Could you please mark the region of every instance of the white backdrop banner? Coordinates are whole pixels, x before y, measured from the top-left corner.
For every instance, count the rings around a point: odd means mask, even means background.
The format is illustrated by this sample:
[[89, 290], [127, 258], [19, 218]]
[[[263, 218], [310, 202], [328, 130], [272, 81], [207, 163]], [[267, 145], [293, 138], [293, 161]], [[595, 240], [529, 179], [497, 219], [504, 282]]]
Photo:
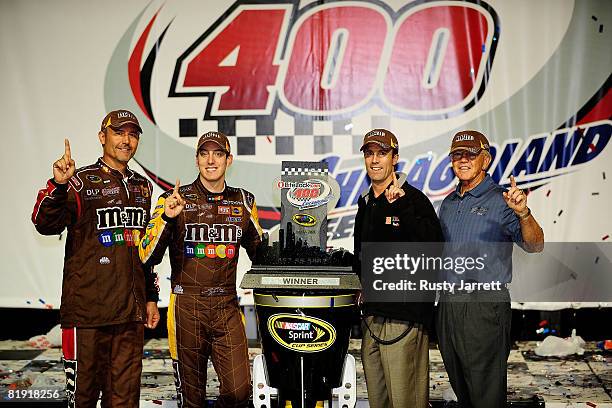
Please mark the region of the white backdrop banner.
[[[0, 2], [1, 89], [2, 169], [8, 182], [2, 211], [0, 307], [58, 308], [61, 286], [64, 236], [39, 237], [29, 219], [37, 192], [51, 175], [51, 163], [63, 154], [63, 139], [69, 137], [77, 167], [94, 162], [102, 151], [95, 134], [106, 111], [126, 107], [139, 117], [144, 133], [132, 166], [155, 182], [157, 196], [178, 178], [186, 184], [196, 178], [194, 155], [197, 136], [211, 129], [228, 134], [236, 158], [228, 174], [229, 184], [245, 187], [256, 195], [263, 228], [275, 233], [280, 219], [280, 191], [274, 187], [282, 160], [327, 161], [330, 175], [341, 185], [337, 206], [329, 213], [328, 244], [352, 250], [353, 227], [357, 198], [368, 182], [359, 149], [364, 133], [373, 128], [386, 127], [399, 136], [400, 170], [407, 174], [409, 182], [425, 192], [436, 207], [456, 185], [447, 153], [454, 131], [476, 128], [490, 137], [494, 159], [489, 173], [504, 186], [513, 174], [522, 188], [530, 189], [529, 204], [545, 232], [547, 242], [612, 242], [611, 194], [612, 160], [612, 97], [609, 90], [612, 67], [612, 8], [607, 0], [423, 1], [174, 1], [86, 2], [74, 0]], [[170, 269], [166, 261], [159, 268], [162, 305], [168, 302]], [[244, 252], [239, 266], [242, 274], [250, 265]], [[581, 267], [594, 268], [590, 258]]]

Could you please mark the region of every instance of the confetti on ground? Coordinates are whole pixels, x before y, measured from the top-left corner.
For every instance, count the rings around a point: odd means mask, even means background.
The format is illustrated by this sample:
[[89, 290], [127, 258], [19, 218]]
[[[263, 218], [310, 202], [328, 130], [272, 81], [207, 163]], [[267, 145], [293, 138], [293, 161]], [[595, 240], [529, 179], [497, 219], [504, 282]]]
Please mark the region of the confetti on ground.
[[[606, 391], [606, 382], [598, 381], [598, 373], [606, 374], [609, 370], [607, 362], [595, 362], [596, 357], [601, 357], [603, 352], [596, 342], [587, 342], [585, 355], [568, 358], [549, 358], [536, 356], [533, 350], [536, 346], [536, 342], [517, 342], [511, 351], [508, 360], [508, 394], [509, 406], [580, 406], [599, 407], [609, 402], [610, 398]], [[175, 406], [176, 398], [172, 365], [169, 355], [167, 339], [153, 339], [146, 342], [143, 366], [141, 396], [141, 405]], [[61, 399], [65, 402], [65, 380], [59, 349], [57, 353], [33, 364], [26, 359], [13, 360], [9, 358], [0, 361], [0, 373], [8, 377], [0, 380], [0, 392], [12, 386], [30, 388], [42, 383], [47, 388], [60, 389]], [[434, 407], [441, 407], [444, 400], [443, 396], [450, 386], [440, 353], [432, 343], [429, 350], [430, 371], [429, 380], [430, 384], [429, 395]], [[357, 376], [357, 407], [367, 407], [367, 394], [360, 353], [360, 340], [351, 339], [348, 348], [349, 353], [355, 357]], [[208, 380], [206, 386], [207, 406], [212, 406], [213, 400], [218, 396], [220, 384], [210, 361], [206, 369]], [[9, 343], [0, 341], [0, 351], [6, 349], [10, 350], [17, 345], [23, 350], [23, 340]], [[261, 353], [261, 348], [249, 347], [250, 360]]]

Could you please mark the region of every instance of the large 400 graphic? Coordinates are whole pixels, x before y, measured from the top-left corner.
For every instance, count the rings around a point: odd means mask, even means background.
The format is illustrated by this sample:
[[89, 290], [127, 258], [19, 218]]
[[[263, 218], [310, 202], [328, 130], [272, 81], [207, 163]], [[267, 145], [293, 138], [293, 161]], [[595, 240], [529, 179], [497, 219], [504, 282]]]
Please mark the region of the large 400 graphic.
[[218, 22], [185, 51], [178, 60], [170, 96], [209, 96], [206, 117], [270, 115], [279, 103], [290, 112], [315, 116], [348, 116], [374, 102], [393, 115], [415, 118], [437, 118], [464, 111], [472, 106], [484, 89], [495, 49], [496, 18], [494, 11], [482, 3], [439, 1], [407, 6], [396, 12], [384, 4], [353, 1], [344, 1], [306, 6], [290, 23], [293, 4], [237, 4]]

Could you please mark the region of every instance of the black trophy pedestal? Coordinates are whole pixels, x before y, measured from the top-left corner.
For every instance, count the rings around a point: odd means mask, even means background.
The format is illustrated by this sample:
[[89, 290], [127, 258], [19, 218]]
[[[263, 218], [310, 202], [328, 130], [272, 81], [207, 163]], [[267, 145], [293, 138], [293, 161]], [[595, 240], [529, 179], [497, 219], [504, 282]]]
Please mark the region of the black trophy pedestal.
[[356, 402], [356, 383], [355, 360], [347, 352], [353, 315], [356, 311], [357, 293], [360, 289], [358, 277], [352, 273], [350, 267], [300, 266], [256, 266], [246, 274], [241, 284], [242, 288], [253, 290], [263, 353], [255, 358], [253, 366], [253, 403], [256, 408], [271, 408], [274, 400], [279, 407], [314, 408], [329, 406], [352, 408]]

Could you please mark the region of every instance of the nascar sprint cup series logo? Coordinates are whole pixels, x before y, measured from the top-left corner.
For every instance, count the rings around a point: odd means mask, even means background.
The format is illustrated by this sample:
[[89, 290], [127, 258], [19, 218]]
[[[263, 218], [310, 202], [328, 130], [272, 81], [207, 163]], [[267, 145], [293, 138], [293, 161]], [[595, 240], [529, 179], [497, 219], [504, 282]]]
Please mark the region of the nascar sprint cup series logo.
[[324, 320], [309, 316], [285, 313], [273, 315], [269, 317], [267, 326], [270, 334], [275, 341], [284, 347], [294, 351], [309, 353], [322, 351], [332, 346], [336, 338], [336, 330], [331, 324]]
[[[165, 188], [173, 187], [167, 180], [192, 179], [195, 138], [208, 130], [219, 130], [229, 135], [235, 160], [228, 173], [230, 184], [245, 186], [257, 196], [260, 222], [267, 229], [279, 222], [277, 191], [272, 191], [269, 182], [278, 178], [281, 160], [324, 160], [341, 188], [338, 202], [328, 219], [328, 237], [334, 241], [351, 237], [358, 196], [369, 184], [359, 149], [364, 133], [374, 128], [389, 128], [399, 137], [400, 159], [397, 168], [408, 175], [407, 181], [426, 193], [435, 204], [444, 198], [457, 185], [448, 156], [451, 135], [459, 129], [479, 129], [490, 137], [493, 160], [489, 174], [503, 186], [513, 174], [522, 188], [536, 188], [556, 177], [577, 170], [596, 159], [607, 146], [611, 135], [610, 65], [609, 30], [601, 30], [594, 18], [585, 22], [581, 16], [595, 16], [601, 21], [612, 17], [610, 8], [591, 0], [577, 2], [550, 0], [509, 5], [502, 1], [324, 1], [225, 2], [220, 0], [195, 3], [172, 1], [152, 3], [136, 16], [117, 45], [107, 68], [105, 102], [109, 109], [120, 105], [137, 113], [145, 133], [156, 136], [140, 144], [136, 159], [152, 179]], [[306, 205], [316, 199], [293, 196], [296, 202]], [[577, 54], [588, 63], [588, 70], [573, 60]]]

